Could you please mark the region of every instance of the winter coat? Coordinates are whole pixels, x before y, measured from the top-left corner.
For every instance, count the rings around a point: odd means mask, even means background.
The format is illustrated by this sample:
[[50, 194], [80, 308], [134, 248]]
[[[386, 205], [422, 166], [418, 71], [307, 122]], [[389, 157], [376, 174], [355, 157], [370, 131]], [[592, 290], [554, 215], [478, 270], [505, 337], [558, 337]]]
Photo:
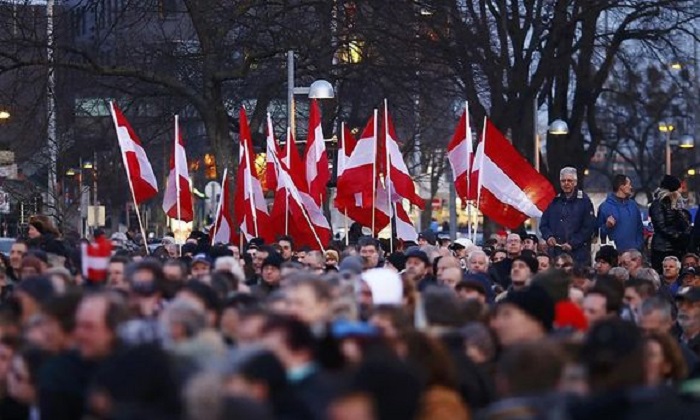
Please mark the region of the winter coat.
[[649, 212], [654, 231], [651, 244], [651, 250], [657, 252], [675, 252], [681, 254], [687, 249], [690, 236], [691, 226], [686, 213], [680, 209], [674, 208], [669, 198], [666, 197], [661, 199], [655, 199], [650, 206]]
[[[597, 221], [600, 232], [601, 240], [607, 236], [614, 241], [616, 248], [620, 251], [635, 249], [641, 251], [643, 247], [643, 227], [641, 213], [635, 201], [631, 199], [621, 199], [611, 192], [599, 207]], [[611, 228], [607, 227], [606, 222], [609, 216], [613, 216], [616, 221], [615, 225]]]
[[[578, 190], [568, 198], [564, 193], [559, 193], [543, 213], [540, 224], [540, 229], [543, 239], [555, 238], [558, 244], [568, 243], [572, 248], [571, 255], [577, 264], [586, 265], [590, 263], [590, 244], [596, 228], [596, 220], [592, 203], [589, 197], [582, 190]], [[561, 248], [556, 248], [552, 253], [554, 257], [561, 253]]]

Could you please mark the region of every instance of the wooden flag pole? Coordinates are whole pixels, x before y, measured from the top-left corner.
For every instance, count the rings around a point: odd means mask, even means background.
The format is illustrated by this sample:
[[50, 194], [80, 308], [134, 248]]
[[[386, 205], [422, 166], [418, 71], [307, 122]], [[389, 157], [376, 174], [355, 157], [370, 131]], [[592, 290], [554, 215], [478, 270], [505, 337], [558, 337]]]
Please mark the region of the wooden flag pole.
[[377, 124], [378, 112], [376, 108], [374, 111], [373, 129], [374, 137], [374, 154], [373, 161], [372, 196], [372, 236], [375, 237], [375, 227], [376, 223], [375, 219], [376, 205], [376, 187], [377, 169], [376, 164], [378, 141], [378, 129]]
[[389, 143], [388, 110], [388, 103], [386, 98], [384, 101], [384, 138], [385, 142], [384, 145], [386, 158], [385, 179], [384, 177], [385, 185], [385, 189], [387, 193], [390, 213], [389, 217], [390, 237], [390, 252], [393, 252], [393, 233], [395, 221], [395, 211], [392, 193], [392, 187], [390, 175], [391, 165]]

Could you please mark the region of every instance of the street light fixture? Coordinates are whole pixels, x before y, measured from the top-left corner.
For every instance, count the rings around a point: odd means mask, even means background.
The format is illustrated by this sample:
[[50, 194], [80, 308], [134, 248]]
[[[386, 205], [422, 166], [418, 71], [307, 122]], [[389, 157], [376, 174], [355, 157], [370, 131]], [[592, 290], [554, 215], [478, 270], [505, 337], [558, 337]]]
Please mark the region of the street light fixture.
[[5, 120], [10, 118], [11, 116], [11, 115], [8, 111], [4, 110], [3, 110], [1, 111], [0, 112], [0, 120]]
[[325, 99], [334, 98], [334, 89], [330, 82], [323, 80], [316, 80], [308, 87], [295, 87], [295, 64], [294, 51], [287, 51], [287, 81], [288, 83], [287, 98], [288, 126], [294, 136], [295, 132], [295, 104], [294, 95], [306, 95], [312, 99]]
[[569, 132], [568, 124], [564, 120], [556, 119], [549, 125], [548, 132], [553, 135], [567, 135]]
[[682, 148], [687, 149], [694, 148], [694, 138], [690, 135], [687, 134], [680, 137], [679, 142], [679, 147]]

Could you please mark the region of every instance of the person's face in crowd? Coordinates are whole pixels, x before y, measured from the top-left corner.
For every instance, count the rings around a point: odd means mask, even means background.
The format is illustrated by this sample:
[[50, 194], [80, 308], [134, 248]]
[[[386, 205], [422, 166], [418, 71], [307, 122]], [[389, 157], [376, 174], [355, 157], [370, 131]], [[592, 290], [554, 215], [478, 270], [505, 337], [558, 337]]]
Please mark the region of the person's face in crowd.
[[683, 287], [684, 286], [695, 287], [699, 287], [700, 285], [700, 273], [696, 273], [695, 275], [689, 274], [691, 275], [685, 275], [682, 280]]
[[84, 359], [100, 359], [106, 357], [111, 353], [115, 337], [114, 333], [109, 328], [106, 322], [106, 315], [108, 304], [104, 298], [98, 297], [88, 298], [83, 299], [78, 308], [76, 315], [75, 338], [78, 350]]
[[303, 261], [304, 266], [311, 271], [316, 273], [321, 274], [325, 271], [325, 266], [324, 262], [320, 259], [318, 255], [314, 253], [310, 253], [306, 255]]
[[667, 376], [671, 373], [672, 367], [666, 358], [661, 344], [657, 340], [651, 339], [647, 339], [645, 342], [645, 359], [645, 367], [646, 384], [649, 386], [657, 386], [662, 384]]
[[527, 238], [523, 241], [522, 245], [522, 249], [525, 250], [531, 250], [536, 252], [537, 250], [537, 243], [535, 243], [531, 238]]
[[27, 236], [31, 239], [33, 239], [37, 238], [41, 236], [41, 234], [34, 226], [30, 224], [28, 228]]
[[266, 283], [272, 285], [279, 285], [281, 278], [281, 269], [271, 264], [267, 264], [262, 269], [262, 280]]
[[124, 263], [120, 262], [110, 262], [108, 266], [108, 270], [107, 283], [111, 288], [128, 290], [128, 285], [125, 280], [124, 275]]
[[545, 271], [549, 269], [551, 265], [551, 261], [549, 257], [548, 256], [540, 255], [542, 256], [537, 256], [538, 266], [538, 272], [540, 272]]
[[42, 348], [52, 353], [57, 353], [65, 349], [69, 346], [71, 340], [69, 335], [66, 334], [61, 327], [58, 320], [49, 316], [43, 316], [40, 326], [43, 338], [43, 344]]
[[261, 315], [254, 315], [252, 316], [247, 316], [241, 319], [236, 332], [235, 339], [236, 337], [236, 343], [240, 346], [257, 344], [262, 337], [262, 330], [267, 318]]
[[476, 300], [483, 304], [487, 303], [486, 302], [486, 296], [480, 293], [476, 290], [469, 288], [462, 288], [457, 292], [457, 296], [463, 301], [472, 300]]
[[355, 393], [353, 394], [338, 398], [332, 401], [328, 409], [328, 420], [347, 420], [370, 419], [375, 419], [374, 409], [374, 405], [371, 399], [368, 395], [361, 393]]
[[0, 342], [0, 384], [4, 384], [6, 382], [14, 352], [12, 348]]
[[511, 269], [511, 277], [514, 290], [519, 290], [524, 288], [529, 285], [530, 280], [533, 274], [531, 271], [529, 266], [523, 261], [519, 260], [514, 260]]
[[366, 314], [367, 316], [373, 307], [373, 297], [371, 289], [368, 284], [364, 281], [360, 281], [359, 289], [357, 293], [357, 303], [360, 308], [360, 312]]
[[22, 318], [23, 322], [27, 321], [27, 320], [40, 311], [40, 306], [38, 302], [32, 297], [28, 294], [22, 291], [16, 291], [15, 295], [20, 305], [21, 309]]
[[437, 266], [436, 278], [441, 281], [443, 273], [447, 268], [455, 267], [456, 268], [460, 268], [460, 264], [458, 260], [454, 257], [446, 256], [448, 257], [443, 257], [438, 261]]
[[33, 383], [33, 378], [30, 377], [29, 371], [24, 361], [19, 355], [15, 355], [13, 358], [11, 363], [7, 382], [9, 395], [18, 401], [24, 404], [30, 405], [36, 402], [37, 396], [36, 389]]
[[304, 285], [290, 288], [287, 292], [287, 312], [291, 315], [295, 317], [309, 325], [311, 325], [327, 321], [329, 313], [329, 301], [318, 299], [312, 287]]
[[456, 285], [462, 280], [463, 274], [461, 269], [453, 267], [445, 269], [439, 281], [443, 284], [451, 288], [451, 289], [455, 289]]
[[502, 346], [510, 346], [515, 344], [539, 339], [544, 336], [546, 332], [541, 324], [530, 317], [523, 311], [516, 306], [508, 303], [498, 305], [494, 317], [491, 322], [491, 326]]
[[678, 300], [678, 313], [677, 320], [679, 325], [686, 335], [691, 335], [693, 336], [700, 332], [700, 302], [691, 302], [687, 299]]
[[191, 275], [193, 279], [200, 279], [209, 274], [210, 272], [210, 265], [203, 262], [197, 262], [191, 265]]
[[379, 260], [379, 254], [377, 248], [373, 245], [368, 245], [360, 247], [360, 256], [363, 261], [363, 265], [364, 269], [369, 269], [377, 267]]
[[633, 192], [633, 187], [630, 179], [626, 177], [626, 183], [621, 186], [620, 187], [618, 191], [619, 191], [624, 197], [629, 198], [632, 196]]
[[413, 279], [418, 280], [422, 279], [427, 274], [427, 268], [425, 263], [419, 258], [413, 257], [409, 257], [406, 261], [406, 271]]
[[499, 250], [500, 251], [495, 251], [492, 258], [493, 263], [497, 263], [504, 260], [506, 257], [507, 256], [505, 251]]
[[673, 321], [671, 317], [664, 315], [660, 310], [654, 310], [646, 314], [640, 312], [639, 321], [639, 326], [643, 333], [669, 333], [673, 326]]
[[39, 275], [39, 271], [37, 271], [35, 267], [26, 265], [21, 268], [20, 275], [21, 279], [25, 279], [29, 277]]
[[238, 246], [233, 245], [229, 245], [228, 248], [232, 253], [233, 254], [232, 256], [238, 260], [239, 258], [240, 260], [240, 250]]
[[695, 268], [698, 267], [698, 260], [693, 256], [688, 256], [683, 259], [682, 264], [682, 268], [686, 268], [691, 267]]
[[181, 283], [184, 282], [185, 278], [183, 271], [180, 266], [173, 264], [167, 264], [163, 266], [163, 271], [166, 281]]
[[572, 287], [582, 291], [586, 292], [591, 288], [593, 287], [594, 283], [592, 280], [584, 276], [573, 276], [572, 279]]
[[573, 271], [573, 265], [568, 259], [560, 258], [562, 257], [557, 257], [554, 264], [555, 268], [570, 273]]
[[589, 326], [591, 326], [603, 320], [608, 318], [607, 310], [606, 308], [607, 300], [605, 296], [595, 293], [586, 295], [584, 299], [583, 308], [584, 314], [588, 322]]
[[13, 243], [11, 247], [9, 255], [10, 265], [17, 273], [20, 270], [23, 257], [27, 252], [27, 245], [23, 243]]
[[678, 267], [677, 262], [673, 260], [668, 259], [663, 261], [662, 265], [663, 273], [663, 278], [671, 281], [675, 281], [679, 275], [679, 271]]
[[390, 317], [386, 315], [379, 313], [381, 314], [374, 314], [369, 318], [369, 323], [377, 328], [383, 338], [390, 342], [394, 342], [399, 339], [399, 334], [397, 330]]
[[507, 236], [506, 245], [506, 250], [508, 255], [512, 257], [520, 255], [522, 251], [522, 241], [519, 235], [515, 234], [511, 234]]
[[566, 195], [571, 195], [577, 186], [577, 177], [572, 174], [565, 174], [560, 177], [560, 184], [562, 192]]
[[612, 266], [610, 263], [603, 259], [599, 259], [595, 261], [594, 268], [597, 275], [605, 275], [611, 270]]
[[223, 310], [220, 321], [219, 325], [219, 329], [221, 333], [225, 338], [234, 339], [240, 323], [240, 317], [239, 313], [237, 309], [232, 307], [228, 307]]
[[268, 257], [269, 253], [265, 251], [261, 250], [257, 250], [253, 259], [253, 266], [255, 270], [256, 274], [261, 274], [262, 270], [262, 265], [265, 259]]
[[623, 299], [624, 303], [628, 305], [632, 310], [633, 312], [637, 313], [640, 305], [641, 305], [643, 299], [638, 293], [634, 287], [626, 287], [624, 293]]
[[296, 256], [297, 260], [302, 261], [304, 260], [307, 254], [306, 251], [301, 250], [297, 252], [296, 251]]
[[280, 240], [278, 243], [281, 249], [281, 255], [284, 260], [287, 261], [291, 259], [293, 255], [293, 250], [290, 242], [286, 240]]
[[488, 260], [486, 255], [478, 254], [469, 258], [468, 263], [468, 268], [470, 272], [475, 273], [486, 273], [488, 270]]

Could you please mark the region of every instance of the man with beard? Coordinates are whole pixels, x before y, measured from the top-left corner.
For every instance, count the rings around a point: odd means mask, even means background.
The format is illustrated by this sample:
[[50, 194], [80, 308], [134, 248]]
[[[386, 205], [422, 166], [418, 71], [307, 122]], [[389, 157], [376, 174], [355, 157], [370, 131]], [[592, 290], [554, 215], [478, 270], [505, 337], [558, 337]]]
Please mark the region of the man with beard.
[[700, 288], [696, 287], [682, 287], [676, 296], [679, 311], [677, 321], [682, 331], [680, 341], [688, 346], [696, 355], [700, 355]]

